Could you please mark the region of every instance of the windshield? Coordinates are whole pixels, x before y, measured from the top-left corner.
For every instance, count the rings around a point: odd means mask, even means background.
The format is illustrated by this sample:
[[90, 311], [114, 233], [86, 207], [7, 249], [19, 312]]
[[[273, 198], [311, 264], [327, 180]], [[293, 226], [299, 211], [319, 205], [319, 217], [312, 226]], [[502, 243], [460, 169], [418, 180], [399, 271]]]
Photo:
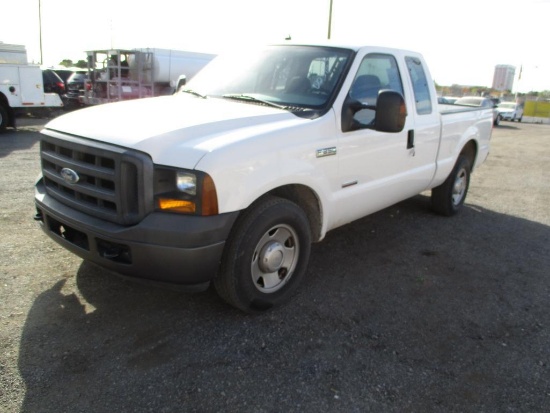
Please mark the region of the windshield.
[[240, 100], [255, 103], [277, 105], [289, 110], [321, 110], [335, 96], [352, 56], [353, 52], [347, 49], [307, 46], [272, 46], [259, 51], [250, 51], [218, 57], [194, 77], [183, 89], [207, 97], [216, 97]]
[[501, 103], [497, 106], [500, 108], [509, 109], [514, 109], [516, 108], [516, 104], [514, 103]]

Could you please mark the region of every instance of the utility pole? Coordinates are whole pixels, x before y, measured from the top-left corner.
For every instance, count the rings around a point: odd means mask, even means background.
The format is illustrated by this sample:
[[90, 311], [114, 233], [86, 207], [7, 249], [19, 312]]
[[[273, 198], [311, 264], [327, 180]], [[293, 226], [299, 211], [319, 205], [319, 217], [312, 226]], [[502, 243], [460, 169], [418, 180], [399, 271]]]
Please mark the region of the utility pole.
[[333, 0], [330, 0], [329, 13], [328, 31], [328, 35], [327, 39], [330, 40], [331, 38], [331, 30], [332, 20], [332, 16]]
[[43, 59], [42, 40], [42, 33], [41, 14], [41, 0], [38, 0], [39, 10], [39, 32], [40, 50], [40, 64], [43, 64]]

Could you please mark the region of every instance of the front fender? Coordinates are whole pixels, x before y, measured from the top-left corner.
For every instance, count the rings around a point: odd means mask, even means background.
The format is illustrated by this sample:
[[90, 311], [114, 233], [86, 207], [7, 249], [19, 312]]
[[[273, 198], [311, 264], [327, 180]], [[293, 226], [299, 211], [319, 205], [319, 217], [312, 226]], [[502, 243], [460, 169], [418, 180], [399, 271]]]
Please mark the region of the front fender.
[[335, 120], [334, 113], [330, 111], [322, 117], [313, 120], [304, 119], [273, 130], [263, 132], [208, 153], [201, 159], [195, 168], [206, 172], [213, 178], [216, 188], [220, 213], [244, 210], [257, 199], [274, 189], [290, 185], [300, 185], [310, 188], [322, 204], [326, 203], [337, 184], [338, 162], [337, 155], [317, 157], [318, 150], [325, 148], [336, 148]]

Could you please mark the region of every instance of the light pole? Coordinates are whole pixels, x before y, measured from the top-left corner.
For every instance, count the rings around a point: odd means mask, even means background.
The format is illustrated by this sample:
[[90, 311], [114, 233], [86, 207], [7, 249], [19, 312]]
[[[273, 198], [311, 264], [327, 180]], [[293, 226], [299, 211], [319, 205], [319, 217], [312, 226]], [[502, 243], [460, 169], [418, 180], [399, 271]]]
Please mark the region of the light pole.
[[41, 15], [41, 0], [38, 0], [39, 10], [39, 32], [40, 50], [40, 64], [43, 64], [43, 60], [42, 41], [42, 34]]
[[327, 39], [330, 40], [331, 38], [331, 32], [332, 16], [333, 0], [330, 0], [329, 13], [328, 31], [328, 35]]

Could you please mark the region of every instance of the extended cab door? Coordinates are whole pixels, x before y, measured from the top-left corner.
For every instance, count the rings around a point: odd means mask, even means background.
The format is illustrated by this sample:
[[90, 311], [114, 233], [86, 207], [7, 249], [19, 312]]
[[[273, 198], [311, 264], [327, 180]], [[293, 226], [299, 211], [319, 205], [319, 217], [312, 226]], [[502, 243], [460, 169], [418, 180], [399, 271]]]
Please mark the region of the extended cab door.
[[434, 104], [427, 71], [423, 71], [422, 64], [418, 56], [410, 65], [404, 56], [382, 53], [369, 53], [364, 56], [355, 74], [349, 93], [350, 97], [368, 105], [375, 105], [379, 91], [385, 89], [395, 90], [403, 94], [407, 103], [407, 116], [404, 129], [398, 133], [383, 133], [368, 128], [374, 119], [375, 111], [370, 109], [362, 109], [354, 115], [354, 129], [346, 131], [343, 124], [339, 135], [338, 148], [340, 188], [336, 197], [336, 206], [333, 227], [346, 223], [415, 195], [427, 188], [434, 175], [436, 158], [439, 142], [439, 116]]

